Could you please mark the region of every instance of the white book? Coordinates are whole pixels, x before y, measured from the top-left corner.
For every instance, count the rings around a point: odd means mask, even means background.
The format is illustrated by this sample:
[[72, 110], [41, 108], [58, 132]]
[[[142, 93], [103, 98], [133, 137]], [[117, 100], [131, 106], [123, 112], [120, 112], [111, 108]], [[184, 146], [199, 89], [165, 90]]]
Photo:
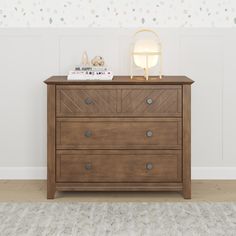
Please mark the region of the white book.
[[68, 75], [67, 78], [67, 80], [111, 80], [113, 79], [112, 75], [111, 77], [99, 76], [80, 76], [72, 75]]
[[68, 76], [67, 77], [68, 80], [112, 80], [113, 76], [113, 75], [111, 71], [79, 71], [70, 71]]
[[77, 71], [106, 71], [108, 70], [107, 67], [99, 66], [76, 66], [75, 69]]

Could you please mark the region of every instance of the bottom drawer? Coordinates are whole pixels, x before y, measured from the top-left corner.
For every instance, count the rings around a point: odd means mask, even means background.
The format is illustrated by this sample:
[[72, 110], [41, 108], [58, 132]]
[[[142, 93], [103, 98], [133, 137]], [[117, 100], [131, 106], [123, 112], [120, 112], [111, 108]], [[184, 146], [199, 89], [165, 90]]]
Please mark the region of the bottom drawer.
[[182, 158], [180, 150], [148, 150], [142, 151], [134, 150], [130, 151], [126, 150], [92, 150], [88, 151], [84, 150], [77, 151], [66, 150], [57, 151], [56, 168], [56, 178], [57, 182], [132, 182], [182, 182]]

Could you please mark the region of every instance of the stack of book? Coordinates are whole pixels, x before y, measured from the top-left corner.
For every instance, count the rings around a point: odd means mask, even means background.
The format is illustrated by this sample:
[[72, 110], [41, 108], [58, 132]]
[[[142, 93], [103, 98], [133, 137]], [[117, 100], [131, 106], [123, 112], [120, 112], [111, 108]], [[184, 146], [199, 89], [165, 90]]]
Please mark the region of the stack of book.
[[113, 76], [113, 75], [112, 71], [106, 69], [108, 68], [104, 67], [93, 67], [87, 66], [89, 67], [81, 66], [77, 66], [76, 65], [75, 70], [69, 72], [69, 74], [67, 77], [68, 80], [112, 80]]

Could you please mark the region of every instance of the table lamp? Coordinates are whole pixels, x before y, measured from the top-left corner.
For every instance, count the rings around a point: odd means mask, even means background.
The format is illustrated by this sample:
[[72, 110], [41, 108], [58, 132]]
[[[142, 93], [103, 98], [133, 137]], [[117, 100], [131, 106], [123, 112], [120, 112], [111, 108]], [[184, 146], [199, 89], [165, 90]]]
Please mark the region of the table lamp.
[[131, 79], [133, 78], [133, 74], [134, 64], [138, 67], [142, 68], [144, 71], [144, 77], [145, 77], [147, 81], [149, 77], [149, 69], [158, 65], [159, 67], [159, 74], [160, 80], [162, 77], [162, 49], [158, 34], [156, 32], [149, 29], [141, 29], [135, 33], [133, 37], [133, 41], [131, 49]]

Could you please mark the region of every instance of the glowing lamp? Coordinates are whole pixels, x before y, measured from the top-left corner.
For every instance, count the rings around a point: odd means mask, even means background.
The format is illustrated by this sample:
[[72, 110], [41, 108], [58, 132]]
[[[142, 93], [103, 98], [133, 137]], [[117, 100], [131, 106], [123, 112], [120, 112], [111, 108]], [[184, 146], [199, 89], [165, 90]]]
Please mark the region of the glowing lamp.
[[[133, 45], [132, 43], [131, 62], [131, 80], [133, 77], [133, 70], [134, 64], [138, 67], [143, 69], [146, 80], [148, 80], [149, 76], [149, 69], [158, 65], [159, 65], [159, 73], [160, 79], [162, 76], [162, 55], [161, 44], [158, 36], [157, 33], [151, 30], [147, 29], [143, 29], [138, 31], [134, 34]], [[137, 38], [139, 36], [145, 33], [147, 33], [145, 37]], [[148, 32], [149, 35], [147, 35]]]

